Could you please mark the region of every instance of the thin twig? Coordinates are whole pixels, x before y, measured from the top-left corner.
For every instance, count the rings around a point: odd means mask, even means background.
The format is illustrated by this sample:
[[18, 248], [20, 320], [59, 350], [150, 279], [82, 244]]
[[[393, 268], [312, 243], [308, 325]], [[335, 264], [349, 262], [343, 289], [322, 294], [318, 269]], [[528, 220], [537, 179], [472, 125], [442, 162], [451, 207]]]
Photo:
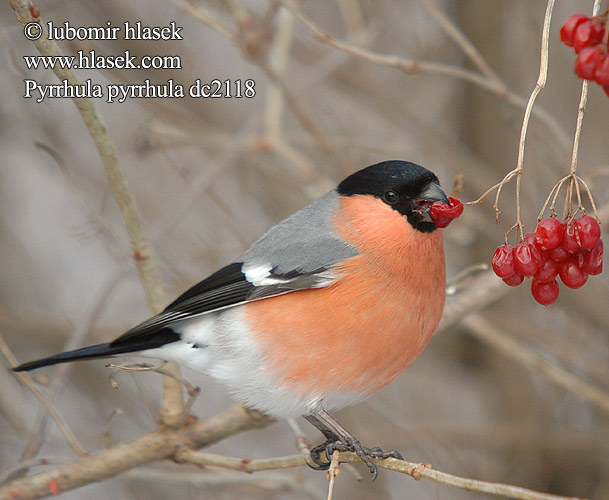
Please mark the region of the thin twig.
[[549, 380], [565, 388], [574, 392], [592, 403], [609, 415], [609, 393], [592, 385], [579, 377], [549, 362], [535, 352], [521, 344], [506, 333], [478, 314], [473, 314], [464, 319], [463, 324], [477, 337], [481, 340], [499, 350], [511, 359], [541, 373]]
[[362, 11], [358, 0], [336, 0], [339, 9], [344, 23], [346, 25], [348, 32], [359, 32], [364, 24]]
[[109, 368], [116, 370], [130, 373], [141, 372], [154, 372], [174, 379], [183, 385], [187, 392], [189, 399], [185, 406], [188, 411], [183, 414], [186, 416], [195, 399], [200, 393], [200, 388], [191, 383], [179, 374], [175, 374], [167, 370], [168, 362], [162, 362], [158, 365], [153, 365], [141, 362], [135, 362], [121, 365], [110, 363], [106, 365]]
[[49, 145], [41, 142], [35, 141], [35, 146], [48, 154], [55, 162], [63, 175], [66, 185], [70, 191], [78, 205], [80, 205], [82, 212], [87, 219], [92, 218], [98, 227], [100, 232], [106, 237], [102, 240], [105, 242], [109, 240], [110, 244], [108, 250], [116, 257], [121, 253], [117, 250], [120, 248], [119, 239], [107, 223], [88, 202], [78, 188], [75, 181], [72, 177], [69, 169], [64, 159], [60, 153]]
[[321, 127], [311, 115], [306, 106], [304, 106], [296, 95], [265, 61], [253, 61], [265, 74], [270, 81], [281, 87], [283, 95], [284, 101], [293, 113], [295, 117], [329, 157], [333, 159], [336, 164], [345, 169], [349, 168], [344, 159], [338, 152], [330, 139], [330, 134]]
[[304, 455], [308, 455], [311, 448], [310, 443], [307, 438], [306, 438], [302, 429], [298, 423], [295, 418], [287, 418], [286, 421], [292, 432], [296, 438], [296, 446], [299, 451]]
[[502, 82], [499, 77], [484, 58], [478, 49], [456, 25], [436, 4], [433, 0], [423, 0], [425, 6], [430, 13], [436, 20], [444, 30], [455, 42], [480, 71], [484, 75], [498, 82]]
[[[86, 452], [79, 443], [67, 425], [63, 421], [54, 408], [47, 399], [38, 389], [30, 377], [23, 373], [14, 373], [20, 383], [26, 387], [39, 401], [47, 411], [56, 424], [75, 453], [80, 456], [86, 455]], [[6, 343], [1, 335], [0, 338], [0, 351], [5, 359], [9, 367], [16, 367], [19, 363]]]
[[327, 473], [329, 483], [328, 487], [328, 491], [327, 500], [332, 500], [333, 495], [333, 491], [336, 478], [340, 475], [340, 466], [339, 459], [340, 453], [338, 450], [334, 450], [333, 454], [332, 454], [330, 466]]
[[[520, 109], [526, 109], [527, 101], [521, 96], [510, 90], [505, 83], [500, 80], [493, 79], [474, 71], [441, 63], [415, 60], [393, 55], [381, 54], [338, 40], [322, 30], [309, 19], [288, 0], [279, 0], [282, 4], [287, 6], [301, 22], [313, 32], [320, 42], [358, 58], [372, 63], [394, 68], [409, 74], [423, 73], [441, 75], [460, 79], [478, 86], [482, 89], [505, 101], [511, 106]], [[533, 113], [556, 138], [560, 150], [566, 153], [570, 146], [570, 139], [554, 117], [542, 107], [538, 106], [533, 109]]]
[[[285, 7], [281, 6], [277, 16], [277, 27], [269, 53], [269, 66], [279, 78], [283, 78], [287, 68], [291, 46], [294, 22], [294, 17]], [[268, 88], [265, 109], [265, 119], [266, 139], [272, 143], [279, 142], [281, 135], [281, 128], [283, 105], [283, 89], [277, 82], [271, 81]]]
[[199, 4], [196, 7], [185, 0], [171, 0], [172, 3], [193, 17], [211, 27], [230, 40], [235, 41], [237, 37], [235, 33], [216, 19], [210, 14]]

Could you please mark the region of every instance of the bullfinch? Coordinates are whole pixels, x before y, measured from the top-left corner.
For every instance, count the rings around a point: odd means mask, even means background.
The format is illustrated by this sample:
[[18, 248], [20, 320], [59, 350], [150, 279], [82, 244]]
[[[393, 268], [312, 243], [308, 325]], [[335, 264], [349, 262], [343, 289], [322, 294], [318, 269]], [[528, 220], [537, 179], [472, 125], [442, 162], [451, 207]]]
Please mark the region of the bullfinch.
[[279, 418], [303, 415], [324, 434], [327, 441], [311, 450], [311, 457], [320, 469], [328, 468], [327, 456], [335, 449], [356, 451], [376, 478], [377, 471], [369, 457], [401, 456], [397, 453], [365, 447], [327, 412], [361, 402], [397, 377], [424, 349], [441, 319], [445, 298], [445, 263], [442, 234], [429, 215], [431, 204], [450, 204], [434, 173], [414, 163], [394, 160], [375, 164], [350, 175], [331, 191], [270, 229], [238, 259], [187, 290], [160, 313], [134, 327], [111, 342], [78, 349], [20, 365], [14, 371], [25, 371], [57, 363], [129, 354], [175, 362], [224, 382], [235, 398], [248, 407]]

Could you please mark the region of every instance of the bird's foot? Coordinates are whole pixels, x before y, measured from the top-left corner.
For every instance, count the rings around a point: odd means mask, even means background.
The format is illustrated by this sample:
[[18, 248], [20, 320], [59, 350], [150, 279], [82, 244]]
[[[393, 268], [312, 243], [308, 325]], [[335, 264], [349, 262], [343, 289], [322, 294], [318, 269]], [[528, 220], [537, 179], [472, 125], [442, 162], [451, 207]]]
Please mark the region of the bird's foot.
[[[345, 452], [355, 452], [368, 467], [370, 472], [373, 476], [374, 481], [378, 475], [378, 469], [371, 459], [376, 459], [395, 458], [403, 460], [403, 456], [399, 452], [395, 451], [384, 452], [381, 448], [377, 447], [371, 448], [365, 447], [356, 439], [350, 439], [348, 445], [338, 440], [330, 438], [323, 443], [311, 449], [310, 456], [315, 465], [308, 465], [315, 470], [329, 470], [332, 455], [334, 451]], [[325, 459], [322, 459], [322, 453], [325, 453]]]

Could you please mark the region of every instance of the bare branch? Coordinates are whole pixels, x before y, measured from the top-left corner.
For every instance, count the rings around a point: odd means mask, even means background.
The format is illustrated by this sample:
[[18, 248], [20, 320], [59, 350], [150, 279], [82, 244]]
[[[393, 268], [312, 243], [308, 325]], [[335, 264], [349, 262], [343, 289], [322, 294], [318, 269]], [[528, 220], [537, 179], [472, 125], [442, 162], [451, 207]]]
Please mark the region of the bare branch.
[[199, 5], [195, 6], [184, 0], [170, 0], [177, 6], [193, 17], [201, 21], [211, 27], [230, 40], [235, 41], [236, 37], [235, 33], [221, 23]]
[[244, 430], [266, 427], [275, 420], [255, 412], [250, 412], [239, 406], [234, 406], [208, 419], [190, 422], [178, 430], [162, 427], [132, 442], [120, 444], [102, 452], [82, 457], [78, 462], [61, 466], [21, 479], [13, 481], [0, 488], [0, 500], [11, 500], [17, 497], [21, 500], [32, 500], [53, 494], [49, 487], [50, 481], [55, 481], [59, 492], [65, 491], [121, 474], [139, 465], [157, 460], [172, 459], [180, 448], [198, 448], [212, 444], [228, 436]]
[[436, 4], [433, 0], [424, 0], [423, 2], [430, 13], [436, 20], [444, 30], [455, 42], [480, 71], [483, 75], [500, 82], [500, 79], [472, 42], [467, 37], [456, 25]]
[[[294, 17], [285, 7], [281, 7], [277, 15], [277, 21], [278, 27], [275, 33], [271, 47], [269, 57], [269, 66], [280, 79], [285, 74], [288, 64], [293, 32]], [[266, 139], [273, 143], [279, 141], [281, 136], [281, 122], [283, 106], [283, 89], [276, 81], [270, 82], [266, 100], [265, 113]]]
[[[105, 124], [92, 99], [86, 98], [72, 98], [73, 102], [77, 108], [97, 149], [113, 194], [118, 205], [133, 248], [133, 256], [144, 290], [149, 308], [154, 314], [161, 311], [165, 303], [160, 276], [138, 207], [118, 155], [116, 147], [106, 128]], [[184, 410], [181, 384], [171, 377], [163, 377], [164, 390], [161, 417], [165, 423], [175, 423], [182, 417]], [[61, 52], [57, 44], [45, 36], [32, 42], [40, 53], [45, 56], [60, 56]], [[34, 20], [30, 10], [30, 3], [25, 0], [14, 0], [13, 5], [19, 21], [24, 25]], [[81, 85], [75, 71], [55, 65], [53, 71], [60, 80], [66, 80], [73, 86]], [[179, 378], [179, 367], [175, 364], [165, 368]], [[37, 18], [42, 31], [44, 24], [41, 19]]]
[[[297, 18], [313, 32], [320, 42], [345, 52], [355, 57], [372, 63], [395, 68], [409, 74], [423, 73], [447, 76], [460, 79], [474, 84], [508, 103], [512, 106], [521, 109], [526, 109], [527, 101], [521, 96], [511, 91], [503, 82], [470, 70], [441, 63], [415, 60], [393, 55], [381, 54], [338, 40], [322, 30], [309, 19], [288, 0], [278, 0], [292, 10]], [[544, 109], [538, 106], [532, 111], [536, 116], [556, 138], [561, 150], [568, 151], [570, 139], [554, 118]]]
[[470, 329], [471, 333], [487, 344], [497, 349], [511, 359], [539, 372], [549, 380], [567, 389], [572, 391], [591, 402], [609, 415], [609, 393], [592, 385], [579, 377], [558, 366], [551, 363], [514, 339], [508, 333], [503, 331], [478, 314], [473, 314], [464, 319], [463, 324]]
[[[433, 469], [429, 464], [414, 463], [393, 458], [371, 460], [377, 467], [409, 475], [416, 479], [425, 478], [443, 484], [462, 489], [506, 497], [521, 500], [578, 500], [573, 497], [566, 497], [538, 492], [528, 489], [511, 485], [477, 480], [458, 476]], [[233, 458], [181, 449], [177, 456], [177, 460], [201, 466], [216, 466], [251, 473], [260, 471], [299, 467], [306, 464], [307, 457], [303, 455], [297, 455], [270, 459], [252, 460]], [[340, 463], [361, 463], [361, 459], [353, 452], [341, 452], [340, 457]]]

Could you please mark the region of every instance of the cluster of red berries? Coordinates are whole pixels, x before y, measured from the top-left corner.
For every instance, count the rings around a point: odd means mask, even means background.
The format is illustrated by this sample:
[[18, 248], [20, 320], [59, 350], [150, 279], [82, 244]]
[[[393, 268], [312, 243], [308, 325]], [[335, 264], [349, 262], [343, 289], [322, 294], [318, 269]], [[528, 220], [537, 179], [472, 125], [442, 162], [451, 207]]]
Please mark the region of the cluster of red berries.
[[458, 199], [453, 197], [449, 197], [449, 206], [438, 202], [432, 204], [429, 211], [431, 217], [436, 227], [441, 228], [447, 227], [451, 221], [459, 217], [462, 213], [464, 208], [462, 202]]
[[559, 283], [556, 279], [558, 275], [565, 286], [575, 289], [582, 287], [586, 282], [589, 275], [597, 275], [602, 272], [603, 254], [600, 225], [594, 217], [586, 215], [581, 217], [561, 223], [558, 219], [551, 217], [539, 221], [535, 232], [525, 235], [524, 240], [515, 247], [507, 244], [498, 247], [491, 260], [493, 271], [509, 286], [518, 286], [524, 281], [524, 277], [532, 277], [531, 290], [534, 300], [543, 305], [548, 305], [554, 302], [559, 294]]
[[561, 41], [574, 49], [578, 55], [575, 62], [575, 72], [580, 78], [596, 82], [603, 87], [609, 97], [609, 56], [605, 39], [607, 19], [603, 16], [590, 18], [582, 14], [572, 14], [561, 28], [560, 33]]

